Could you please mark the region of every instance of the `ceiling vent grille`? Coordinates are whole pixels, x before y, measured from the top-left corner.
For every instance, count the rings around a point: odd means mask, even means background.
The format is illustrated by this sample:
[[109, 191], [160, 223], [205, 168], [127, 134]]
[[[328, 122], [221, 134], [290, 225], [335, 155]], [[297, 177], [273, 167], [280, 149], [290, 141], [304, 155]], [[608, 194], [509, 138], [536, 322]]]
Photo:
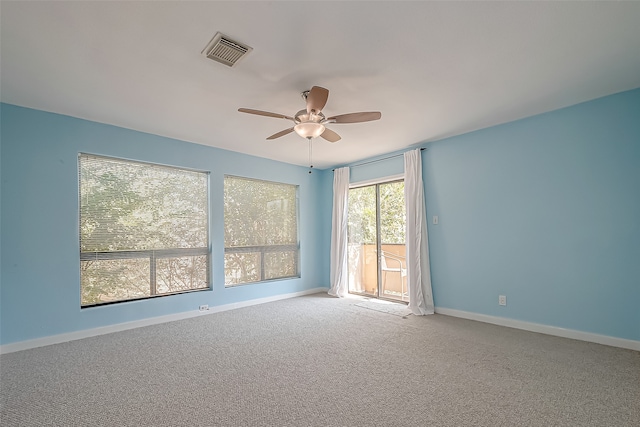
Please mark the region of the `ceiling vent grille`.
[[208, 58], [228, 66], [232, 67], [240, 61], [244, 57], [253, 50], [253, 48], [233, 40], [218, 32], [201, 53]]

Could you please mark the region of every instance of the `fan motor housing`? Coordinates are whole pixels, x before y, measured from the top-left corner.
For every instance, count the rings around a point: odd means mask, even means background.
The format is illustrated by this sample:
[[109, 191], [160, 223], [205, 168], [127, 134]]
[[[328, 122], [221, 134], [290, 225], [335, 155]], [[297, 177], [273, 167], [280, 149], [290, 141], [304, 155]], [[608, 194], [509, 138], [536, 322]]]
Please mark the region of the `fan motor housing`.
[[325, 116], [321, 113], [308, 113], [306, 109], [304, 109], [297, 112], [294, 117], [296, 123], [303, 123], [308, 122], [319, 123], [325, 120]]

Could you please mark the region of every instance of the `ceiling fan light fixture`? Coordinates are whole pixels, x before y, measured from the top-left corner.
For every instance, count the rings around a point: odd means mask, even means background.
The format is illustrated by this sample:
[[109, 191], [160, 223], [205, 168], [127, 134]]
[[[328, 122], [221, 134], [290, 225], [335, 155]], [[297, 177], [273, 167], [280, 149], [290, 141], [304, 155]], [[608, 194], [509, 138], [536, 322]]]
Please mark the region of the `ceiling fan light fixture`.
[[296, 125], [294, 127], [295, 132], [299, 135], [304, 138], [315, 138], [320, 136], [325, 130], [325, 126], [319, 123], [311, 122], [304, 122]]

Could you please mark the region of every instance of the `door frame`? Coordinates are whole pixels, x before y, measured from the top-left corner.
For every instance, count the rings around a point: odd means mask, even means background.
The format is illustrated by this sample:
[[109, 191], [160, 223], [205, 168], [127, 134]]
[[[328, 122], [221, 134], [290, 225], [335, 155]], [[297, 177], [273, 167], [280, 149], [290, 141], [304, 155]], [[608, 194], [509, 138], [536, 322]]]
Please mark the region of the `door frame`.
[[[376, 218], [376, 249], [377, 277], [376, 290], [377, 296], [359, 292], [353, 292], [348, 289], [348, 293], [394, 302], [408, 304], [408, 302], [383, 296], [382, 287], [382, 246], [380, 229], [381, 225], [380, 189], [379, 185], [403, 181], [404, 184], [405, 174], [392, 175], [392, 176], [350, 183], [349, 190], [371, 186], [375, 186]], [[405, 247], [406, 245], [406, 235], [405, 237]]]

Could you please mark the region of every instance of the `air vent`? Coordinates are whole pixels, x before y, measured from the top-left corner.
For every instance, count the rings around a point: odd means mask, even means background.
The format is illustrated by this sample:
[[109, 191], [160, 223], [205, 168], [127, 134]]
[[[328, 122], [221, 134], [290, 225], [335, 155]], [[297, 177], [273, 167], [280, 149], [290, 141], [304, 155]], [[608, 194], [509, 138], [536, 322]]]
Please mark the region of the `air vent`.
[[252, 48], [233, 40], [218, 32], [201, 53], [208, 58], [226, 65], [232, 67], [241, 59], [254, 49]]

